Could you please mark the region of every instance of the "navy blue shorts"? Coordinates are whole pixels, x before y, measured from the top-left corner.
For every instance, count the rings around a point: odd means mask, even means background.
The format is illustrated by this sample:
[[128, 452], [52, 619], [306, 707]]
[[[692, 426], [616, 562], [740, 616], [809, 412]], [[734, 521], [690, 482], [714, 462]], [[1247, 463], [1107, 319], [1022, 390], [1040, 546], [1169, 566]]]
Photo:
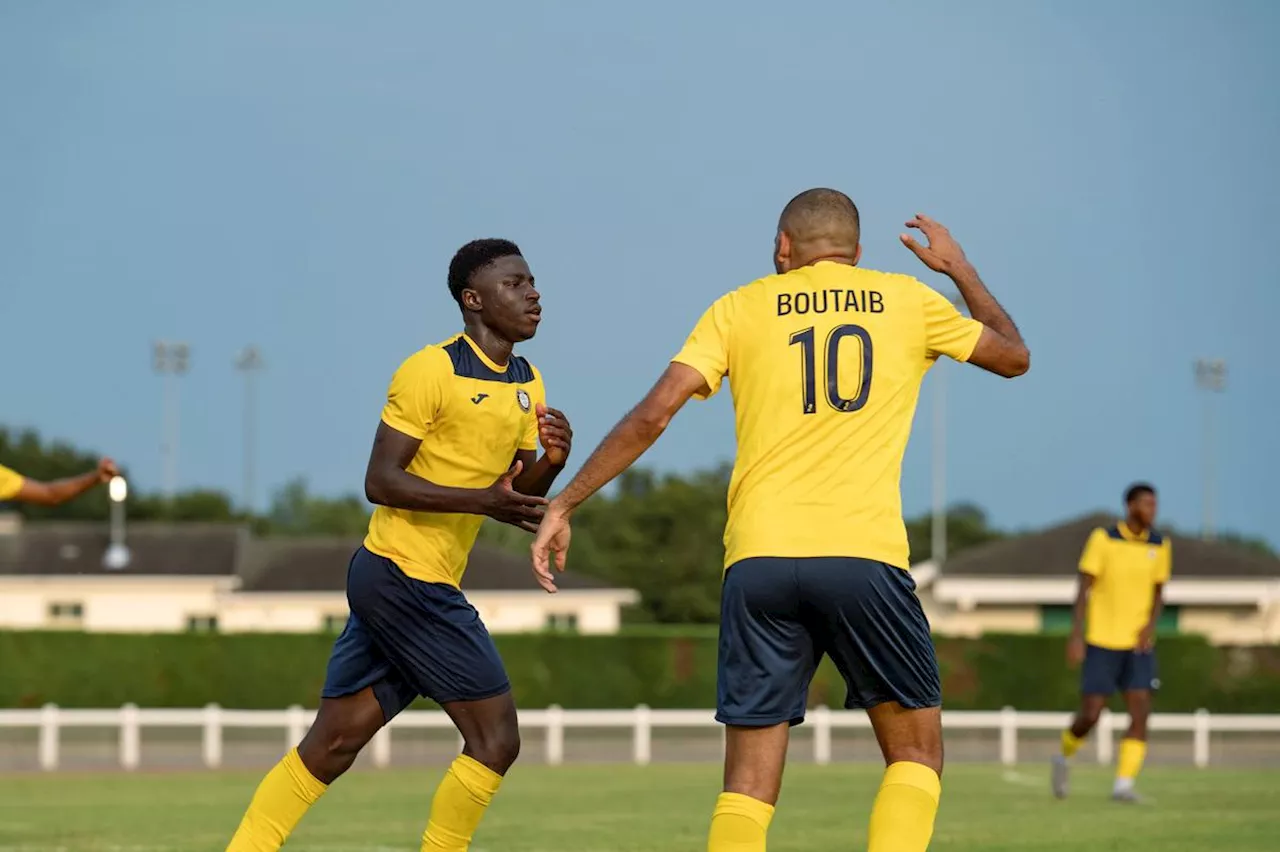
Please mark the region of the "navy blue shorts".
[[510, 689], [506, 672], [490, 635], [479, 616], [459, 589], [449, 585], [429, 583], [408, 577], [390, 560], [360, 547], [352, 557], [348, 570], [347, 593], [351, 614], [346, 626], [336, 641], [328, 665], [322, 696], [329, 699], [351, 695], [371, 685], [388, 721], [421, 695], [439, 703], [480, 700], [503, 694]]
[[941, 706], [940, 676], [927, 620], [915, 593], [915, 582], [907, 572], [879, 562], [856, 558], [766, 558], [743, 559], [729, 568], [723, 584], [719, 641], [717, 719], [724, 724], [754, 728], [803, 721], [809, 684], [824, 654], [830, 656], [847, 684], [846, 709], [864, 709], [891, 701], [912, 709]]
[[1144, 653], [1133, 650], [1114, 650], [1088, 644], [1082, 669], [1081, 682], [1081, 692], [1085, 695], [1098, 695], [1109, 696], [1117, 692], [1150, 691], [1159, 688], [1155, 652]]

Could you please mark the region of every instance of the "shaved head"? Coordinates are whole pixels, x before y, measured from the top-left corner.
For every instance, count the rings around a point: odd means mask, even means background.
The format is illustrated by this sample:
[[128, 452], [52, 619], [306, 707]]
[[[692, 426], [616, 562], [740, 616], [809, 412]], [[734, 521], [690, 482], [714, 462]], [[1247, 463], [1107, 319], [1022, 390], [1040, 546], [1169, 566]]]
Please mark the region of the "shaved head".
[[818, 259], [844, 258], [855, 264], [860, 254], [860, 222], [857, 207], [847, 195], [834, 189], [814, 188], [803, 192], [793, 198], [785, 207], [779, 219], [775, 263], [780, 272], [808, 264]]
[[817, 188], [805, 191], [796, 196], [786, 205], [780, 217], [778, 229], [788, 234], [794, 242], [812, 242], [821, 240], [846, 244], [851, 248], [860, 242], [860, 222], [857, 207], [847, 195], [836, 190], [824, 188]]

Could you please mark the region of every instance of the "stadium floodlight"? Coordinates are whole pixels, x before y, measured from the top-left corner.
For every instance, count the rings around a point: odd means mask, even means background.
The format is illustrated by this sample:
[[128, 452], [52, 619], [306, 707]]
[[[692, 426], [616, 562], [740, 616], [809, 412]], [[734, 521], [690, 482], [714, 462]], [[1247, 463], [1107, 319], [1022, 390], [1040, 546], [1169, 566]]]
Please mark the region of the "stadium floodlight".
[[1227, 365], [1223, 359], [1198, 359], [1194, 365], [1195, 380], [1198, 388], [1203, 392], [1205, 397], [1203, 435], [1203, 506], [1202, 539], [1213, 540], [1215, 536], [1214, 509], [1216, 470], [1214, 431], [1214, 418], [1215, 396], [1226, 391]]
[[108, 495], [110, 502], [110, 543], [103, 556], [103, 567], [109, 570], [121, 570], [127, 567], [131, 560], [131, 554], [125, 542], [125, 505], [128, 494], [127, 480], [122, 476], [117, 475], [108, 482]]
[[158, 341], [153, 343], [152, 365], [155, 372], [163, 377], [164, 410], [162, 452], [164, 463], [164, 493], [166, 500], [172, 501], [177, 489], [177, 453], [179, 426], [178, 390], [177, 379], [188, 372], [190, 359], [190, 346], [183, 342]]
[[255, 500], [256, 446], [256, 374], [265, 368], [265, 363], [258, 348], [250, 344], [235, 357], [234, 366], [244, 376], [244, 392], [243, 477], [242, 510], [247, 514], [252, 513]]

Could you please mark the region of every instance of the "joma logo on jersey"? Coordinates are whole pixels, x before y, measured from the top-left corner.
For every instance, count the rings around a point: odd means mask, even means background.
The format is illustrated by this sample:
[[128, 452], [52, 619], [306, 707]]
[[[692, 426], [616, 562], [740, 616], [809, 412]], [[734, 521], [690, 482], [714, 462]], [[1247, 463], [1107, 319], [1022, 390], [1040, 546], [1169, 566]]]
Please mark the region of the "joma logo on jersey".
[[477, 405], [481, 403], [484, 399], [488, 398], [489, 395], [485, 393], [479, 393], [470, 399], [470, 401]]

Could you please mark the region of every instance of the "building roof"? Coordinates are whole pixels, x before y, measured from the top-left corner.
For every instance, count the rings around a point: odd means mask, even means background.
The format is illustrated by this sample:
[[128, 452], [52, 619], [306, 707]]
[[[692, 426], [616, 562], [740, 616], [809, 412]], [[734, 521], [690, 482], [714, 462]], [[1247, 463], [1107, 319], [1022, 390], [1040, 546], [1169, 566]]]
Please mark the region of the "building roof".
[[[244, 560], [242, 592], [309, 592], [342, 591], [345, 587], [347, 570], [352, 554], [360, 545], [360, 541], [342, 538], [319, 539], [260, 539], [252, 541]], [[478, 542], [473, 549], [462, 585], [466, 591], [539, 591], [532, 577], [529, 558]], [[567, 573], [557, 578], [557, 585], [564, 590], [610, 589], [608, 584], [578, 573]]]
[[127, 527], [127, 543], [131, 557], [129, 566], [116, 572], [103, 567], [103, 556], [110, 542], [107, 525], [102, 523], [66, 522], [26, 523], [0, 538], [0, 575], [52, 576], [69, 575], [233, 576], [236, 572], [239, 552], [248, 532], [239, 526], [222, 524], [193, 524], [133, 523]]
[[[1021, 577], [1047, 578], [1073, 576], [1078, 572], [1078, 561], [1085, 542], [1093, 529], [1113, 525], [1117, 520], [1113, 515], [1094, 513], [1039, 532], [994, 542], [966, 550], [946, 561], [941, 573], [944, 578]], [[1250, 579], [1280, 578], [1280, 559], [1246, 549], [1228, 542], [1209, 541], [1172, 535], [1174, 577]]]

